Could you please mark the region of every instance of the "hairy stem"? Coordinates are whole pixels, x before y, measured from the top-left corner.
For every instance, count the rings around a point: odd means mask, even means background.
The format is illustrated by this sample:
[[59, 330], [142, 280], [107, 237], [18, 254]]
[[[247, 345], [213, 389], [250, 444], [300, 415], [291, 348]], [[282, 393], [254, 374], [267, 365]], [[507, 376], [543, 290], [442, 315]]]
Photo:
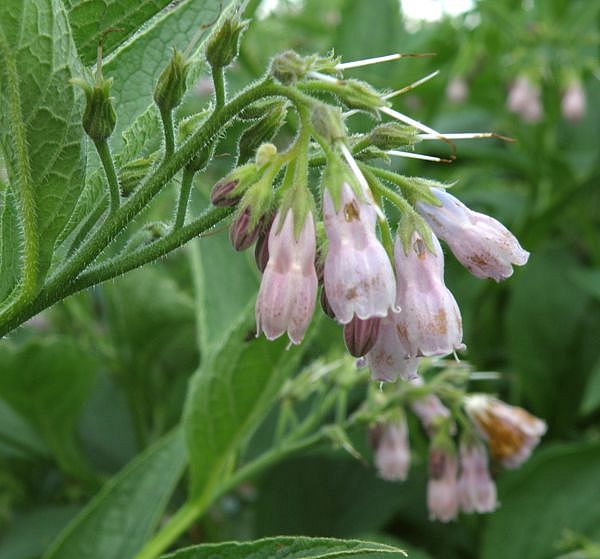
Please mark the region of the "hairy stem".
[[190, 167], [186, 167], [184, 170], [180, 188], [180, 192], [176, 216], [174, 224], [174, 230], [181, 228], [184, 224], [186, 216], [188, 203], [195, 173]]
[[110, 206], [110, 215], [114, 217], [120, 206], [120, 191], [116, 171], [108, 142], [104, 140], [94, 142], [105, 172], [109, 188]]
[[222, 67], [218, 67], [212, 66], [212, 75], [214, 87], [215, 99], [215, 110], [218, 110], [224, 106], [226, 97], [225, 85], [224, 76], [224, 70]]
[[170, 157], [173, 153], [175, 148], [175, 141], [173, 121], [172, 112], [171, 110], [162, 110], [161, 108], [160, 113], [163, 126], [164, 139], [165, 143], [165, 151], [164, 155], [165, 159]]

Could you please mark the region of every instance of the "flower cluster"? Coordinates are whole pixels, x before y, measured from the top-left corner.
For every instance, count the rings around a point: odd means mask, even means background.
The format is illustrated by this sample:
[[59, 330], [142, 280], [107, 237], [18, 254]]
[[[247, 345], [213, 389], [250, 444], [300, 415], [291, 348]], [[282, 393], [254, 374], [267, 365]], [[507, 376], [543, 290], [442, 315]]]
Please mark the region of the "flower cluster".
[[[361, 81], [340, 79], [342, 71], [358, 63], [343, 64], [334, 58], [302, 57], [289, 51], [272, 61], [272, 77], [288, 95], [299, 117], [299, 131], [293, 143], [282, 153], [271, 143], [260, 144], [254, 160], [240, 165], [215, 185], [210, 198], [216, 206], [237, 206], [229, 234], [235, 250], [244, 250], [255, 244], [255, 260], [262, 277], [255, 308], [257, 332], [272, 340], [287, 333], [291, 344], [301, 344], [313, 316], [319, 288], [322, 311], [340, 325], [348, 352], [369, 368], [374, 380], [392, 382], [402, 379], [421, 393], [409, 403], [431, 440], [428, 499], [431, 517], [448, 522], [459, 512], [491, 512], [496, 506], [496, 490], [488, 469], [487, 444], [492, 458], [508, 468], [518, 465], [528, 456], [545, 429], [544, 423], [517, 408], [483, 396], [458, 403], [465, 408], [457, 452], [454, 440], [457, 430], [453, 415], [434, 391], [427, 391], [418, 371], [423, 359], [443, 357], [464, 349], [461, 313], [456, 300], [444, 282], [444, 254], [439, 240], [443, 240], [460, 263], [476, 277], [501, 281], [512, 275], [514, 266], [524, 266], [529, 256], [512, 233], [496, 219], [468, 208], [441, 184], [418, 178], [403, 177], [374, 165], [372, 159], [397, 155], [433, 159], [406, 150], [423, 140], [486, 136], [481, 134], [442, 134], [389, 107], [394, 93], [383, 95]], [[376, 466], [384, 480], [405, 480], [409, 469], [408, 430], [403, 410], [396, 409], [395, 417], [379, 423], [373, 432]], [[382, 123], [369, 133], [349, 136], [345, 121], [358, 110], [394, 118], [402, 123]], [[395, 205], [401, 214], [395, 237], [382, 208], [383, 198]], [[347, 112], [312, 95], [320, 92], [334, 93]], [[310, 167], [322, 169], [319, 185], [309, 185]], [[259, 117], [271, 106], [264, 104], [247, 111]]]

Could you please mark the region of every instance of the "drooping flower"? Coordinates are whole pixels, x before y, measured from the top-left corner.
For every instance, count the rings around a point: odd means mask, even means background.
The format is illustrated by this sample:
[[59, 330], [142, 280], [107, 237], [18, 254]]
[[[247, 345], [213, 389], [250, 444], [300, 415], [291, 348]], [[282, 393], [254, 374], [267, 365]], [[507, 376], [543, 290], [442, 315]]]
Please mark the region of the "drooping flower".
[[442, 206], [434, 206], [421, 202], [417, 202], [417, 209], [433, 230], [436, 236], [444, 240], [458, 260], [475, 276], [481, 278], [492, 278], [499, 282], [511, 276], [513, 272], [513, 265], [523, 265], [528, 261], [529, 253], [522, 248], [514, 235], [495, 218], [471, 210], [456, 198], [442, 189], [434, 187], [430, 190], [440, 202]]
[[586, 96], [585, 91], [580, 81], [574, 81], [569, 86], [565, 92], [561, 100], [561, 111], [564, 118], [572, 122], [577, 122], [584, 116], [586, 109]]
[[284, 216], [279, 212], [271, 228], [268, 241], [269, 258], [262, 279], [256, 305], [257, 333], [263, 331], [268, 339], [272, 340], [287, 332], [292, 343], [300, 344], [313, 314], [317, 290], [317, 280], [314, 263], [316, 245], [314, 223], [311, 211], [307, 215], [297, 238], [294, 233], [294, 216], [291, 208]]
[[444, 285], [444, 259], [442, 250], [438, 240], [432, 235], [433, 254], [428, 251], [420, 235], [415, 232], [407, 252], [405, 252], [402, 241], [397, 237], [395, 248], [395, 263], [397, 283], [397, 304], [402, 310], [397, 316], [397, 326], [399, 335], [404, 341], [410, 356], [420, 356], [445, 355], [464, 348], [462, 341], [462, 324], [459, 308], [452, 294]]
[[459, 448], [460, 462], [460, 473], [458, 483], [459, 499], [462, 510], [467, 513], [486, 513], [493, 512], [497, 507], [497, 492], [495, 484], [489, 473], [487, 451], [482, 443], [474, 440], [466, 441], [462, 440]]
[[376, 317], [364, 320], [360, 319], [355, 316], [349, 323], [344, 326], [344, 338], [345, 344], [350, 354], [355, 357], [361, 357], [367, 354], [373, 347], [376, 342], [379, 333], [380, 325], [380, 318]]
[[376, 425], [371, 432], [371, 438], [375, 454], [375, 465], [381, 478], [388, 481], [403, 481], [407, 478], [410, 465], [410, 453], [408, 435], [408, 428], [405, 418], [402, 416], [399, 420], [387, 423]]
[[540, 97], [540, 88], [524, 75], [520, 75], [510, 88], [507, 102], [507, 106], [510, 111], [519, 114], [525, 122], [535, 123], [541, 121], [543, 114], [543, 109]]
[[455, 451], [448, 441], [447, 444], [441, 445], [432, 444], [430, 448], [429, 463], [429, 477], [427, 489], [427, 504], [431, 520], [438, 520], [442, 522], [448, 522], [456, 518], [459, 508], [458, 484], [457, 480], [458, 464]]
[[366, 362], [370, 369], [374, 380], [393, 382], [400, 378], [407, 380], [417, 378], [417, 372], [419, 359], [415, 357], [410, 357], [407, 349], [398, 335], [397, 322], [398, 313], [391, 312], [385, 317], [380, 320], [379, 331], [374, 346], [366, 355]]
[[337, 320], [343, 324], [349, 323], [355, 315], [361, 319], [386, 316], [389, 309], [394, 308], [396, 293], [394, 273], [389, 259], [375, 232], [376, 214], [373, 205], [359, 200], [349, 185], [345, 182], [341, 188], [339, 209], [337, 210], [329, 191], [325, 189], [323, 209], [323, 218], [329, 245], [324, 267], [324, 283], [328, 300]]
[[512, 406], [493, 397], [481, 394], [466, 396], [465, 401], [465, 409], [483, 437], [487, 440], [491, 456], [505, 467], [511, 469], [516, 468], [529, 458], [532, 451], [546, 432], [546, 425], [544, 421], [532, 415], [520, 407]]
[[469, 92], [469, 87], [467, 83], [464, 78], [460, 77], [455, 77], [449, 82], [445, 92], [447, 99], [451, 102], [457, 104], [463, 103], [467, 99]]

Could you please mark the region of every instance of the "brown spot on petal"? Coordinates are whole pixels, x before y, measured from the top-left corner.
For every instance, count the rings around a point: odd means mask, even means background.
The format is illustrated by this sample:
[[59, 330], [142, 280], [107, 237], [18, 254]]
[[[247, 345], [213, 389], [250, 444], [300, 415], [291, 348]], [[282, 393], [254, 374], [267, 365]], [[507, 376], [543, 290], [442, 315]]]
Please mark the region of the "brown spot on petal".
[[349, 222], [360, 219], [360, 214], [358, 206], [355, 200], [352, 201], [344, 206], [344, 216], [347, 222]]
[[353, 287], [346, 291], [346, 292], [345, 296], [346, 300], [350, 301], [357, 298], [358, 296], [358, 292], [356, 288], [357, 287]]
[[441, 335], [447, 335], [447, 318], [446, 313], [444, 309], [440, 309], [434, 316], [433, 320], [431, 324], [431, 329], [433, 333]]

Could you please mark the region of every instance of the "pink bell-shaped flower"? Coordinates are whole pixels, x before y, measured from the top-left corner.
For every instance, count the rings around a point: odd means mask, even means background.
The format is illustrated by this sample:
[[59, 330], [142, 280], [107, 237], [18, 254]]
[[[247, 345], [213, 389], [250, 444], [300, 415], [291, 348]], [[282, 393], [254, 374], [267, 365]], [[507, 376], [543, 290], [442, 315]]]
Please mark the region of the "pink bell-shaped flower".
[[314, 265], [316, 245], [314, 220], [311, 211], [306, 217], [297, 239], [294, 233], [294, 215], [290, 208], [284, 217], [279, 211], [270, 231], [268, 242], [268, 260], [262, 279], [255, 309], [257, 325], [257, 336], [262, 330], [270, 341], [287, 332], [290, 339], [295, 345], [300, 343], [310, 322], [314, 310], [317, 290], [317, 278]]
[[519, 114], [525, 122], [534, 123], [539, 122], [543, 116], [543, 108], [540, 97], [540, 88], [524, 75], [520, 75], [512, 85], [509, 91], [507, 102], [507, 106], [510, 111]]
[[458, 260], [475, 276], [481, 278], [490, 278], [500, 281], [511, 276], [513, 272], [513, 265], [525, 265], [530, 254], [522, 248], [513, 234], [497, 220], [489, 216], [471, 210], [456, 198], [443, 189], [432, 187], [431, 191], [441, 203], [441, 206], [434, 206], [421, 202], [417, 202], [417, 209], [433, 230], [436, 236], [444, 240]]
[[577, 122], [585, 115], [586, 107], [586, 96], [585, 91], [580, 81], [573, 81], [566, 90], [561, 100], [561, 110], [563, 117], [572, 122]]
[[402, 416], [400, 420], [378, 425], [374, 428], [371, 436], [373, 443], [375, 455], [374, 461], [380, 477], [385, 480], [390, 481], [403, 481], [407, 478], [410, 465], [410, 453], [408, 435], [408, 427], [405, 418]]
[[427, 504], [431, 520], [438, 520], [442, 522], [448, 522], [456, 518], [459, 508], [458, 484], [457, 480], [458, 466], [455, 451], [449, 448], [449, 444], [441, 446], [433, 444], [430, 449], [429, 464], [429, 477], [427, 489]]
[[460, 460], [460, 473], [458, 483], [459, 498], [462, 510], [467, 513], [486, 513], [493, 512], [497, 506], [497, 492], [495, 484], [489, 473], [487, 451], [482, 443], [475, 441], [461, 441], [459, 450]]
[[408, 380], [417, 378], [418, 358], [409, 356], [408, 351], [398, 333], [397, 320], [400, 313], [390, 312], [387, 317], [380, 319], [379, 332], [374, 346], [366, 355], [366, 362], [370, 369], [374, 380], [393, 382], [400, 378]]
[[462, 324], [459, 308], [452, 294], [444, 285], [444, 259], [442, 250], [438, 240], [432, 235], [434, 253], [429, 252], [419, 234], [414, 232], [410, 247], [406, 253], [398, 236], [395, 247], [395, 263], [397, 282], [397, 304], [402, 310], [397, 316], [397, 324], [398, 332], [405, 342], [410, 356], [422, 356], [445, 355], [464, 348], [462, 341]]
[[394, 308], [396, 293], [394, 273], [387, 253], [377, 238], [375, 230], [376, 214], [373, 205], [359, 200], [350, 186], [345, 182], [341, 188], [339, 209], [337, 211], [329, 191], [325, 189], [323, 208], [324, 223], [328, 240], [328, 251], [324, 266], [324, 284], [328, 300], [337, 320], [343, 324], [349, 323], [355, 315], [360, 319], [386, 316], [389, 310]]

